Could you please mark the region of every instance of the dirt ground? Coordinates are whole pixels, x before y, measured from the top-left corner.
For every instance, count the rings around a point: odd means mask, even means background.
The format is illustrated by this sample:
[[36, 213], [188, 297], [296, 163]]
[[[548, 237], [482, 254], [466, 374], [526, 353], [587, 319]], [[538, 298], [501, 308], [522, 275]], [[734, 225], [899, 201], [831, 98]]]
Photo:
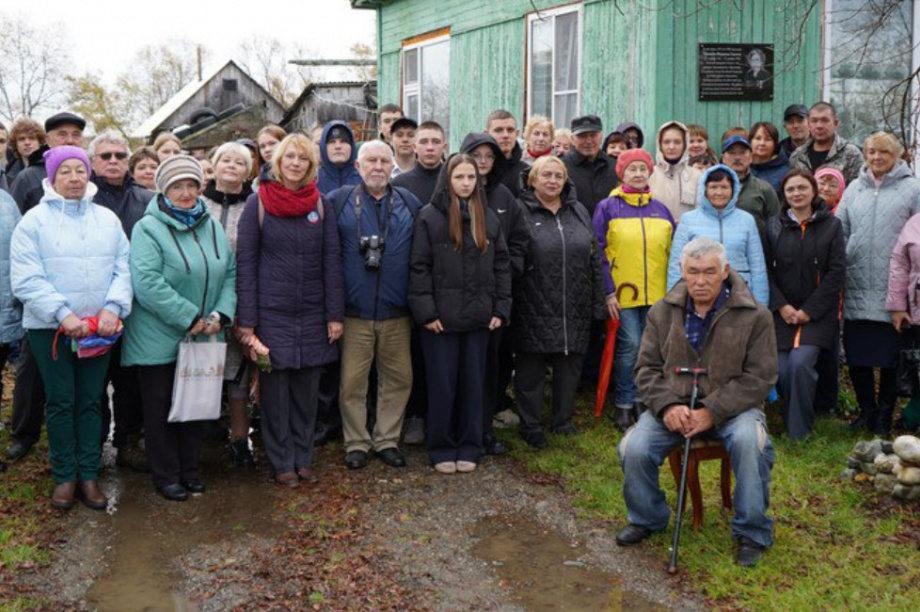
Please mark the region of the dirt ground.
[[391, 469], [375, 459], [367, 469], [352, 472], [341, 464], [341, 448], [321, 448], [316, 459], [320, 484], [287, 491], [269, 482], [263, 461], [257, 471], [236, 471], [224, 465], [223, 445], [212, 441], [203, 449], [203, 477], [209, 489], [185, 503], [170, 503], [156, 496], [147, 475], [114, 469], [111, 455], [101, 481], [112, 502], [107, 514], [76, 507], [65, 519], [49, 563], [18, 572], [26, 590], [55, 610], [144, 611], [289, 610], [502, 611], [632, 610], [705, 609], [705, 602], [686, 594], [664, 572], [665, 562], [642, 550], [625, 550], [614, 545], [615, 523], [580, 520], [556, 481], [528, 473], [510, 458], [489, 458], [472, 474], [446, 476], [433, 472], [421, 450], [409, 450], [407, 469]]

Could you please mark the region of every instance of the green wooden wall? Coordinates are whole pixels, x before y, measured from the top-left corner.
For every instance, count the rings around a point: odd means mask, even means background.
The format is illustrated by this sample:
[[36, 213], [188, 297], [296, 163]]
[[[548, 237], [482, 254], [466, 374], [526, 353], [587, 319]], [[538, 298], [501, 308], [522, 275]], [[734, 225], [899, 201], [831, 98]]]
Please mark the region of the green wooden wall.
[[[821, 90], [821, 14], [814, 10], [803, 24], [802, 3], [795, 0], [723, 0], [719, 2], [692, 0], [646, 0], [642, 3], [606, 0], [584, 0], [581, 109], [600, 115], [608, 128], [624, 120], [635, 120], [651, 135], [661, 123], [673, 119], [706, 125], [713, 140], [731, 125], [749, 126], [760, 119], [781, 122], [784, 107], [795, 102], [808, 104], [817, 100]], [[456, 149], [466, 132], [483, 129], [488, 112], [501, 106], [522, 117], [525, 103], [525, 44], [526, 14], [534, 9], [529, 0], [389, 0], [378, 9], [379, 97], [381, 103], [400, 102], [400, 53], [402, 40], [449, 26], [451, 33], [451, 147]], [[773, 43], [775, 47], [775, 93], [773, 102], [698, 102], [698, 43]], [[565, 4], [557, 0], [533, 0], [539, 10]]]

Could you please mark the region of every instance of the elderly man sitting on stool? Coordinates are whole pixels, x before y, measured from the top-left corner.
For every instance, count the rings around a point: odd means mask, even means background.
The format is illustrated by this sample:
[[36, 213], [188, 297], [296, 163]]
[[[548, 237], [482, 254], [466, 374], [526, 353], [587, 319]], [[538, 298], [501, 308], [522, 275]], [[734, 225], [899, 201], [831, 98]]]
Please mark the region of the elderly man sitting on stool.
[[[659, 484], [659, 469], [665, 458], [687, 438], [698, 436], [721, 440], [728, 450], [736, 480], [732, 534], [738, 543], [737, 563], [753, 567], [772, 543], [772, 519], [767, 516], [774, 450], [767, 433], [765, 415], [761, 408], [777, 378], [777, 353], [771, 312], [757, 304], [741, 277], [729, 268], [724, 247], [711, 239], [697, 238], [686, 245], [680, 256], [682, 278], [664, 299], [654, 305], [649, 313], [635, 372], [642, 407], [647, 409], [622, 440], [617, 451], [625, 474], [623, 490], [630, 524], [617, 534], [617, 544], [624, 546], [634, 545], [668, 526], [670, 510]], [[690, 411], [692, 377], [678, 373], [677, 368], [705, 368], [708, 374], [701, 378], [696, 409]]]

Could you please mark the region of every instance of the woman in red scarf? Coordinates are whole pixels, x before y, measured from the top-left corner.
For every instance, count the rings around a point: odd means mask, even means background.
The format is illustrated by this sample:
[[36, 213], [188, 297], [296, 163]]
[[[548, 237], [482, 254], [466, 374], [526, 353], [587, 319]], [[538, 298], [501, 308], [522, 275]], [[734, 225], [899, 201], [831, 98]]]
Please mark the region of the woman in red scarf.
[[249, 344], [254, 333], [269, 350], [272, 371], [260, 374], [263, 441], [277, 484], [294, 487], [302, 480], [311, 483], [317, 480], [311, 466], [319, 378], [322, 366], [337, 359], [338, 353], [336, 342], [342, 334], [344, 317], [344, 293], [339, 241], [333, 210], [322, 201], [317, 185], [318, 160], [315, 148], [304, 134], [291, 134], [283, 139], [273, 153], [270, 170], [261, 174], [259, 192], [249, 197], [239, 225], [237, 243], [238, 326], [243, 345]]
[[552, 153], [553, 149], [555, 130], [552, 120], [543, 116], [538, 115], [530, 117], [524, 129], [525, 151], [522, 159], [529, 164], [532, 164], [536, 159]]

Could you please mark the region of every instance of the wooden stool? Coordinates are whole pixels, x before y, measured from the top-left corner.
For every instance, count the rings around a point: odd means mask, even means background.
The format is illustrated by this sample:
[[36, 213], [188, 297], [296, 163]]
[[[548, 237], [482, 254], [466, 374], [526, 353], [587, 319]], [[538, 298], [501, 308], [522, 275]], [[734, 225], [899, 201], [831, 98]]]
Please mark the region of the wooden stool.
[[[703, 521], [703, 505], [701, 488], [698, 471], [699, 462], [707, 460], [721, 460], [721, 491], [723, 507], [728, 511], [732, 511], [732, 500], [731, 496], [732, 476], [730, 457], [724, 445], [720, 441], [704, 439], [694, 439], [691, 443], [691, 449], [689, 455], [687, 477], [687, 490], [692, 501], [693, 513], [691, 528], [699, 531]], [[676, 484], [679, 490], [681, 476], [683, 456], [683, 443], [669, 454], [668, 459]], [[683, 504], [686, 506], [686, 496]]]

